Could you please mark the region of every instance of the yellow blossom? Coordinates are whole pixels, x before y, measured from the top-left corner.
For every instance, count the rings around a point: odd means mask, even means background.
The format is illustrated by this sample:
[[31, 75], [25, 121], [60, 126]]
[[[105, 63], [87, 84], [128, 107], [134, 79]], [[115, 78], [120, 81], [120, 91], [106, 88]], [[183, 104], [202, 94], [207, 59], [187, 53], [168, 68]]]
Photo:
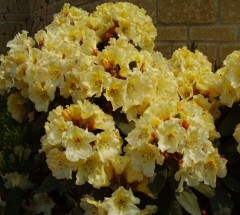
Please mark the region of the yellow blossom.
[[7, 106], [8, 111], [11, 113], [12, 118], [19, 122], [19, 123], [23, 122], [23, 121], [26, 116], [26, 107], [24, 105], [26, 104], [27, 100], [26, 98], [22, 97], [23, 96], [19, 93], [21, 92], [16, 92], [14, 93], [13, 93], [8, 97]]
[[135, 205], [140, 203], [140, 199], [134, 196], [131, 190], [125, 190], [122, 186], [115, 191], [113, 192], [111, 197], [105, 197], [103, 202], [102, 204], [105, 209], [108, 213], [108, 215], [136, 215], [140, 214], [140, 209]]
[[240, 124], [236, 124], [238, 125], [236, 126], [234, 131], [233, 136], [237, 142], [238, 143], [237, 150], [240, 154]]

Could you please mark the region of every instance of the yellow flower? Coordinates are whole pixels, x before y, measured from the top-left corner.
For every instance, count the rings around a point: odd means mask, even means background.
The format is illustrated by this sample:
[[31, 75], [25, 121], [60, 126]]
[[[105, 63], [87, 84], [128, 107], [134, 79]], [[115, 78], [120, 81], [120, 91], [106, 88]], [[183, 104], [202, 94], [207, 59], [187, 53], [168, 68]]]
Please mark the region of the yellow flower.
[[110, 83], [108, 87], [107, 85], [105, 96], [108, 101], [112, 101], [111, 102], [113, 109], [114, 110], [115, 110], [120, 107], [121, 107], [125, 104], [126, 100], [126, 95], [127, 83], [125, 80], [121, 80], [116, 78], [112, 78]]
[[202, 179], [199, 175], [195, 173], [195, 171], [194, 164], [190, 165], [189, 163], [189, 166], [184, 167], [180, 166], [182, 167], [178, 170], [174, 176], [175, 180], [180, 182], [179, 183], [177, 190], [178, 192], [182, 192], [184, 189], [185, 183], [186, 181], [187, 185], [192, 186], [192, 187], [197, 186]]
[[185, 136], [185, 130], [181, 125], [181, 120], [177, 118], [174, 118], [167, 120], [163, 123], [159, 125], [156, 131], [158, 140], [158, 147], [162, 152], [166, 151], [171, 153], [178, 152], [182, 152], [184, 146]]
[[81, 85], [80, 87], [81, 79], [81, 73], [75, 69], [70, 70], [72, 71], [67, 72], [64, 76], [65, 79], [64, 82], [60, 83], [59, 90], [60, 88], [60, 95], [64, 97], [64, 98], [68, 98], [71, 96], [73, 97], [74, 101], [77, 100], [78, 97], [81, 96], [81, 98], [84, 98], [86, 96], [84, 95], [77, 95], [81, 93]]
[[50, 145], [55, 145], [62, 144], [63, 140], [66, 135], [66, 132], [71, 125], [72, 127], [72, 123], [68, 121], [68, 122], [65, 121], [63, 117], [59, 117], [54, 119], [49, 122], [46, 122], [45, 125], [46, 136], [47, 140]]
[[9, 55], [9, 56], [13, 57], [12, 59], [17, 63], [21, 63], [25, 60], [25, 56], [27, 55], [28, 50], [32, 48], [33, 47], [35, 43], [34, 39], [28, 36], [28, 32], [27, 31], [23, 31], [20, 33], [16, 34], [16, 35], [13, 40], [12, 40], [7, 43], [7, 47], [11, 48], [10, 49], [8, 53]]
[[11, 172], [13, 173], [9, 173], [2, 176], [2, 178], [4, 181], [4, 186], [8, 189], [16, 187], [18, 187], [24, 190], [25, 189], [33, 188], [31, 187], [33, 186], [32, 182], [28, 179], [29, 175], [27, 174], [20, 174], [17, 172]]
[[87, 158], [84, 162], [80, 163], [79, 163], [77, 172], [76, 177], [76, 183], [77, 185], [81, 185], [87, 182], [93, 185], [93, 187], [98, 188], [108, 186], [110, 185], [109, 179], [110, 181], [109, 175], [106, 169], [107, 169], [109, 164], [101, 162], [101, 161], [98, 154], [96, 153], [94, 153], [91, 157]]
[[148, 179], [151, 179], [147, 177], [143, 177], [145, 178], [141, 181], [137, 183], [136, 182], [136, 186], [134, 186], [134, 190], [138, 191], [136, 192], [141, 192], [147, 195], [153, 199], [157, 197], [155, 196], [154, 195], [151, 191], [149, 187], [150, 180]]
[[[145, 179], [143, 178], [145, 177], [143, 173], [143, 171], [139, 170], [134, 170], [132, 167], [131, 163], [129, 162], [126, 167], [123, 173], [123, 174], [126, 179], [127, 183], [131, 184], [135, 182], [140, 182]], [[130, 161], [130, 158], [129, 159]]]
[[139, 8], [135, 5], [127, 2], [118, 2], [116, 3], [106, 3], [102, 4], [97, 7], [95, 12], [90, 15], [89, 24], [93, 29], [96, 29], [97, 35], [104, 40], [108, 40], [116, 34], [119, 35], [123, 35], [134, 43], [134, 45], [139, 46], [144, 49], [148, 49], [149, 50], [153, 49], [154, 45], [154, 40], [157, 34], [156, 28], [154, 26], [150, 17], [147, 15], [145, 10]]
[[235, 103], [234, 102], [238, 100], [238, 97], [236, 92], [235, 89], [232, 88], [229, 83], [224, 83], [226, 84], [222, 86], [223, 91], [221, 95], [220, 96], [220, 102], [221, 100], [222, 104], [224, 104], [229, 107], [233, 107], [231, 106]]
[[85, 198], [81, 198], [80, 205], [80, 207], [86, 212], [83, 214], [88, 215], [106, 215], [108, 214], [106, 210], [103, 208], [102, 203], [101, 201], [95, 201], [92, 197], [88, 196], [83, 197]]
[[[54, 16], [54, 20], [52, 24], [59, 26], [65, 23], [71, 23], [71, 21], [84, 21], [86, 20], [88, 16], [88, 12], [84, 11], [80, 8], [77, 8], [73, 6], [69, 6], [71, 5], [69, 3], [65, 3], [62, 9], [59, 13]], [[47, 30], [48, 29], [53, 26], [48, 26]]]
[[36, 214], [44, 213], [44, 215], [51, 215], [52, 210], [55, 205], [55, 204], [52, 199], [53, 198], [51, 198], [46, 194], [48, 193], [38, 193], [33, 196], [33, 205], [34, 203], [33, 210], [34, 210]]
[[157, 213], [158, 207], [154, 205], [146, 205], [146, 206], [142, 211], [141, 209], [140, 215], [149, 215]]
[[137, 70], [134, 70], [131, 74], [131, 76], [127, 78], [126, 97], [126, 101], [124, 105], [123, 106], [123, 111], [125, 112], [131, 107], [135, 105], [141, 105], [145, 97], [150, 96], [152, 88], [151, 83], [151, 82], [147, 77], [143, 75], [141, 71]]
[[216, 188], [216, 178], [217, 176], [221, 178], [225, 177], [227, 173], [226, 165], [227, 161], [227, 160], [223, 158], [219, 155], [217, 150], [216, 149], [213, 153], [209, 154], [208, 158], [206, 160], [203, 165], [202, 174], [203, 180], [205, 184], [209, 185], [214, 188], [215, 186]]
[[46, 159], [48, 166], [52, 172], [52, 175], [58, 179], [72, 179], [72, 172], [77, 170], [77, 166], [80, 164], [72, 162], [67, 159], [65, 154], [64, 151], [62, 151], [56, 148], [53, 148], [48, 151], [46, 155], [47, 159]]
[[14, 92], [16, 93], [12, 93], [8, 98], [7, 103], [7, 108], [10, 113], [11, 113], [12, 118], [19, 122], [19, 123], [23, 122], [23, 121], [26, 116], [26, 109], [25, 105], [27, 101], [27, 99], [23, 97], [20, 93], [21, 92]]
[[63, 145], [65, 148], [65, 154], [67, 159], [73, 162], [79, 161], [81, 159], [85, 159], [89, 157], [90, 157], [93, 152], [91, 144], [92, 143], [96, 140], [96, 138], [94, 134], [76, 126], [69, 126], [67, 129], [65, 136], [63, 140]]
[[226, 66], [227, 71], [225, 75], [226, 78], [234, 89], [237, 89], [240, 85], [240, 51], [233, 51], [232, 53], [228, 55], [224, 61], [224, 65]]
[[237, 142], [238, 143], [237, 150], [240, 154], [240, 124], [236, 124], [238, 125], [236, 126], [234, 131], [233, 136]]
[[[205, 55], [204, 55], [199, 51], [192, 52], [185, 47], [176, 50], [169, 61], [171, 69], [176, 77], [177, 82], [179, 90], [179, 94], [182, 99], [192, 100], [194, 96], [203, 95], [208, 101], [209, 105], [208, 109], [203, 110], [209, 110], [213, 104], [212, 102], [216, 97], [220, 96], [220, 92], [219, 88], [221, 87], [221, 82], [217, 74], [212, 72], [212, 66]], [[203, 108], [207, 107], [205, 105], [201, 106], [202, 103], [197, 103]]]
[[39, 82], [37, 81], [30, 86], [29, 87], [28, 91], [29, 93], [29, 98], [35, 105], [36, 110], [39, 112], [43, 111], [46, 112], [48, 111], [48, 108], [51, 101], [53, 101], [54, 97], [55, 97], [54, 92], [55, 94], [55, 87], [51, 84], [50, 79], [47, 83]]
[[129, 144], [133, 146], [133, 147], [137, 147], [142, 145], [150, 140], [152, 130], [150, 126], [147, 124], [143, 122], [143, 120], [142, 119], [142, 123], [130, 132], [126, 138], [125, 138]]
[[140, 203], [140, 199], [134, 196], [131, 190], [132, 189], [126, 190], [122, 187], [120, 187], [115, 191], [113, 192], [111, 197], [105, 197], [103, 202], [102, 204], [105, 209], [108, 213], [108, 215], [139, 215], [140, 213], [140, 209], [135, 205]]
[[[4, 94], [7, 91], [12, 87], [12, 79], [10, 77], [6, 77], [7, 71], [6, 73], [5, 69], [3, 65], [0, 65], [0, 95]], [[0, 61], [2, 62], [1, 55], [0, 57]]]
[[110, 81], [110, 75], [104, 71], [103, 67], [98, 65], [93, 65], [95, 66], [90, 67], [89, 71], [87, 71], [82, 80], [82, 85], [87, 88], [89, 89], [86, 96], [89, 97], [96, 95], [96, 97], [100, 97], [103, 91], [106, 86]]
[[115, 172], [117, 175], [121, 175], [126, 168], [130, 161], [129, 157], [127, 156], [116, 155], [112, 157], [111, 156], [110, 160]]
[[145, 143], [140, 146], [136, 147], [126, 147], [125, 152], [126, 150], [126, 154], [130, 157], [131, 163], [131, 165], [133, 169], [138, 171], [142, 171], [145, 176], [149, 177], [153, 177], [154, 175], [155, 167], [155, 163], [162, 165], [164, 160], [164, 157], [161, 155], [157, 146], [146, 143]]
[[101, 161], [104, 161], [116, 155], [121, 153], [122, 149], [121, 151], [122, 142], [120, 138], [118, 136], [120, 135], [115, 133], [118, 132], [111, 129], [108, 129], [96, 135], [96, 140], [94, 143], [93, 149], [95, 149], [98, 153]]
[[186, 138], [183, 150], [184, 156], [183, 158], [184, 162], [189, 162], [194, 161], [196, 162], [200, 160], [205, 159], [207, 155], [203, 149], [205, 144], [211, 144], [208, 139], [208, 133], [206, 129], [195, 127], [190, 126], [187, 131], [186, 134]]

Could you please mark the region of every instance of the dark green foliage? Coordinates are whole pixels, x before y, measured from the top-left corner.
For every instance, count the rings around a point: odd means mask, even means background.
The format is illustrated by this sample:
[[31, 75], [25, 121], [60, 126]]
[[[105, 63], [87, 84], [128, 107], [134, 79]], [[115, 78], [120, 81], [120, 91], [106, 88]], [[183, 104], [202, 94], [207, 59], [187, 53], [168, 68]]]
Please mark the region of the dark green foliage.
[[194, 53], [195, 53], [196, 50], [198, 45], [196, 42], [196, 41], [193, 40], [193, 41], [187, 43], [187, 46], [188, 50], [189, 50]]
[[0, 99], [0, 151], [2, 154], [4, 162], [1, 167], [1, 172], [22, 171], [25, 167], [25, 166], [22, 162], [23, 158], [18, 156], [22, 156], [15, 153], [13, 153], [15, 148], [16, 151], [16, 147], [22, 147], [27, 148], [28, 146], [27, 140], [30, 131], [29, 124], [27, 123], [20, 124], [11, 118], [11, 116], [8, 112], [7, 109], [6, 100], [6, 96], [1, 96]]

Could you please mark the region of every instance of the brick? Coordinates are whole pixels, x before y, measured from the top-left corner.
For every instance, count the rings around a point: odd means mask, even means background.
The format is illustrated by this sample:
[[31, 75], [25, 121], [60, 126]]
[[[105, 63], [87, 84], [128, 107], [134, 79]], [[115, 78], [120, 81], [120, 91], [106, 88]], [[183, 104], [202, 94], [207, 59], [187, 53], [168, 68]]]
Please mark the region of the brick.
[[0, 13], [5, 13], [9, 11], [10, 10], [9, 3], [10, 2], [4, 1], [0, 1]]
[[27, 27], [25, 22], [21, 22], [18, 21], [14, 22], [0, 22], [0, 34], [10, 34], [14, 35], [23, 30], [27, 30]]
[[45, 16], [41, 18], [37, 18], [33, 20], [32, 21], [31, 26], [30, 24], [29, 29], [33, 35], [34, 34], [37, 32], [37, 31], [45, 29], [45, 28], [48, 24], [49, 22], [46, 18]]
[[[38, 10], [42, 7], [45, 7], [47, 4], [46, 0], [29, 0], [29, 11], [34, 12], [32, 11]], [[50, 5], [54, 3], [55, 3], [56, 0], [49, 0], [48, 6], [49, 5]]]
[[11, 13], [24, 13], [28, 12], [28, 1], [24, 0], [9, 0], [10, 4], [9, 2], [9, 9]]
[[158, 28], [157, 29], [157, 40], [164, 40], [171, 41], [187, 40], [187, 27], [160, 27]]
[[217, 58], [217, 45], [211, 44], [206, 44], [202, 43], [204, 44], [198, 44], [197, 49], [198, 50], [204, 54], [206, 56], [207, 56], [209, 61], [214, 65], [214, 63]]
[[221, 0], [221, 22], [224, 23], [240, 23], [240, 12], [239, 14], [240, 8], [240, 1], [236, 0]]
[[222, 62], [226, 57], [226, 56], [230, 54], [234, 51], [236, 50], [240, 50], [240, 44], [238, 45], [223, 45], [220, 47], [219, 56], [219, 57], [221, 60]]
[[0, 42], [1, 40], [0, 47], [0, 54], [6, 54], [8, 50], [8, 48], [6, 46], [7, 42], [13, 39], [13, 36], [11, 35], [0, 35]]
[[29, 16], [28, 13], [15, 14], [11, 14], [5, 13], [7, 14], [0, 14], [0, 20], [3, 21], [7, 21], [5, 22], [12, 21], [17, 21], [15, 20], [20, 21], [25, 21], [28, 17]]
[[[90, 13], [94, 11], [95, 11], [97, 6], [103, 3], [106, 3], [110, 1], [106, 0], [99, 0], [101, 1], [96, 1], [92, 2], [89, 4], [85, 4], [81, 6], [82, 9]], [[117, 2], [113, 0], [112, 0], [111, 2]]]
[[189, 24], [193, 23], [197, 24], [206, 23], [212, 23], [216, 21], [217, 19], [217, 4], [216, 0], [183, 0], [185, 1], [177, 0], [158, 0], [158, 18], [159, 22], [167, 24]]
[[153, 50], [161, 52], [164, 57], [168, 59], [171, 58], [172, 52], [172, 47], [171, 43], [161, 43], [157, 42], [155, 46], [155, 49]]
[[237, 29], [234, 27], [216, 27], [212, 26], [214, 27], [192, 27], [190, 30], [190, 40], [205, 41], [236, 41], [237, 39]]
[[71, 0], [69, 3], [72, 5], [79, 6], [83, 4], [86, 4], [90, 1], [88, 0]]
[[183, 46], [187, 46], [187, 41], [186, 43], [180, 42], [182, 43], [176, 42], [178, 43], [174, 43], [173, 46], [173, 52], [179, 48], [182, 48]]

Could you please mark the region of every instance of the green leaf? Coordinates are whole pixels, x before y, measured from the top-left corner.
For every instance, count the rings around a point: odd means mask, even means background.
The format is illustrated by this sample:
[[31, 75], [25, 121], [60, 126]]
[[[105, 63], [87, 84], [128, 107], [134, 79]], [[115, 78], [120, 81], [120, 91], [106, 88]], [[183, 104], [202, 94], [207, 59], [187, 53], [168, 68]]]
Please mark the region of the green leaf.
[[123, 134], [127, 136], [129, 132], [131, 132], [135, 127], [135, 123], [133, 121], [129, 122], [126, 117], [126, 114], [121, 112], [120, 108], [119, 110], [118, 108], [115, 112], [114, 110], [113, 117], [117, 127]]
[[228, 175], [224, 178], [222, 180], [225, 186], [229, 189], [234, 192], [240, 193], [240, 181], [232, 175], [230, 174], [226, 174]]
[[172, 201], [176, 200], [173, 192], [170, 186], [167, 184], [158, 195], [157, 202], [155, 203], [154, 204], [158, 206], [158, 212], [157, 214], [165, 215], [169, 215], [171, 204]]
[[223, 140], [224, 144], [221, 145], [221, 149], [225, 157], [228, 161], [228, 163], [234, 163], [240, 161], [240, 155], [238, 151], [237, 152], [237, 147], [238, 143], [236, 141], [232, 136], [229, 136]]
[[158, 171], [155, 177], [154, 178], [153, 182], [148, 185], [150, 189], [153, 193], [156, 197], [161, 190], [162, 192], [162, 190], [166, 184], [167, 180], [167, 170], [165, 169], [161, 169], [163, 170]]
[[171, 200], [170, 207], [169, 215], [182, 215], [183, 214], [182, 209], [178, 201], [176, 200], [172, 201]]
[[59, 183], [59, 188], [58, 186], [59, 193], [61, 196], [64, 192], [65, 193], [71, 189], [75, 184], [73, 180], [60, 180]]
[[38, 191], [39, 193], [43, 193], [45, 192], [47, 193], [56, 189], [59, 187], [59, 180], [57, 180], [54, 176], [53, 178], [52, 174], [49, 174], [45, 179], [40, 186]]
[[130, 133], [135, 127], [135, 123], [134, 122], [130, 122], [126, 123], [127, 122], [121, 122], [121, 121], [117, 123], [117, 126], [122, 133], [127, 136], [129, 132]]
[[221, 135], [221, 137], [229, 135], [232, 135], [234, 131], [237, 124], [240, 123], [240, 108], [239, 104], [235, 105], [234, 105], [230, 110], [227, 115], [219, 125], [217, 129], [217, 130]]
[[195, 189], [199, 192], [206, 196], [206, 197], [210, 198], [214, 196], [215, 194], [215, 192], [213, 188], [212, 188], [208, 185], [202, 184], [204, 183], [199, 183], [198, 185], [193, 187]]
[[188, 213], [196, 215], [200, 215], [202, 214], [198, 204], [197, 198], [193, 192], [188, 188], [187, 187], [184, 191], [180, 192], [175, 192], [175, 196], [180, 205], [185, 209]]
[[0, 206], [0, 215], [4, 215], [4, 207], [2, 206]]
[[231, 215], [233, 207], [233, 203], [230, 196], [227, 191], [222, 187], [224, 186], [217, 186], [215, 190], [216, 192], [215, 196], [209, 199], [211, 208], [214, 215]]
[[8, 192], [6, 199], [6, 204], [4, 210], [4, 214], [9, 215], [16, 215], [20, 214], [20, 210], [23, 198], [23, 192], [20, 188], [16, 187], [12, 189]]

